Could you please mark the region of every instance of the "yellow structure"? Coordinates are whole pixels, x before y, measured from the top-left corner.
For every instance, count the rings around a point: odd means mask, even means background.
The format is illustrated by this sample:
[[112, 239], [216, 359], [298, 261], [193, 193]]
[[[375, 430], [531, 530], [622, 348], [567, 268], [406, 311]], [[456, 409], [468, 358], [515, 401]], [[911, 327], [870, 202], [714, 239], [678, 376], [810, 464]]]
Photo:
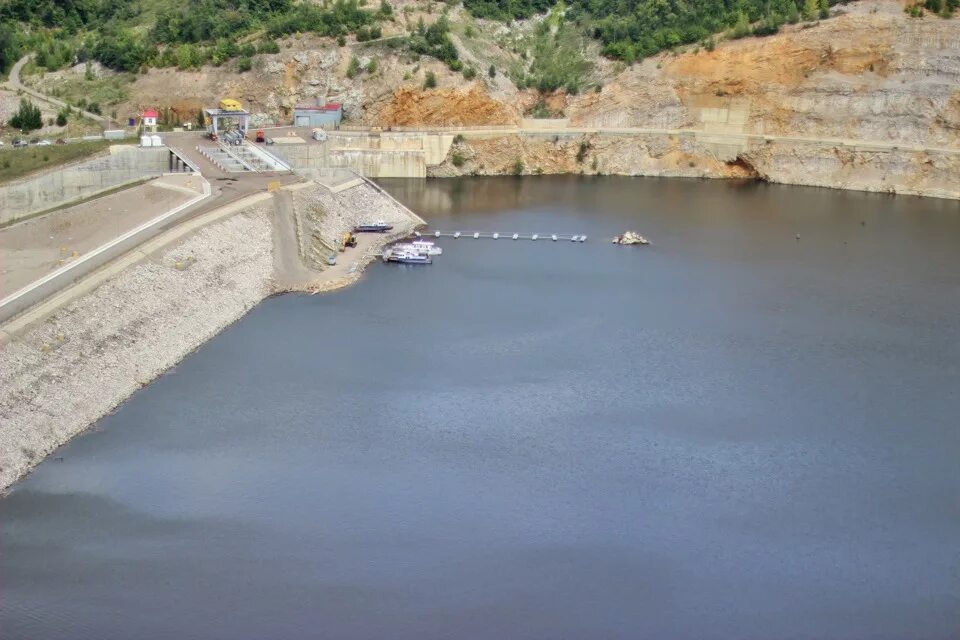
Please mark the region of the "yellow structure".
[[226, 98], [220, 100], [219, 104], [219, 108], [224, 111], [243, 111], [243, 108], [240, 102], [234, 99]]

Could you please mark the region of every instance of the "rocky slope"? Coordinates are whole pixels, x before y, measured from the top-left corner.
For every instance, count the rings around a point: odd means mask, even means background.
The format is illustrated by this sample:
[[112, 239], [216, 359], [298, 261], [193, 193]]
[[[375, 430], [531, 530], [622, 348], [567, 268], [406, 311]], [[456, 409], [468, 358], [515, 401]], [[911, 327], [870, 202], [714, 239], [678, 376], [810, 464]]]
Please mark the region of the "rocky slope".
[[[685, 129], [717, 134], [751, 134], [832, 139], [821, 147], [753, 146], [731, 156], [707, 145], [670, 138], [558, 137], [557, 141], [518, 136], [471, 141], [454, 149], [446, 164], [433, 170], [434, 175], [513, 172], [520, 161], [525, 171], [717, 176], [753, 175], [791, 183], [868, 187], [879, 191], [898, 190], [921, 192], [953, 169], [949, 157], [900, 156], [871, 152], [865, 157], [833, 143], [834, 139], [881, 141], [938, 148], [960, 148], [960, 19], [909, 18], [899, 0], [865, 0], [835, 7], [830, 20], [784, 27], [776, 36], [719, 41], [712, 52], [697, 46], [664, 53], [630, 66], [597, 57], [595, 47], [586, 47], [593, 66], [583, 94], [542, 96], [531, 90], [519, 90], [505, 73], [525, 58], [524, 39], [538, 19], [506, 25], [474, 20], [460, 8], [452, 9], [453, 39], [463, 60], [479, 72], [470, 83], [435, 59], [413, 56], [390, 40], [339, 46], [329, 38], [302, 36], [284, 39], [279, 54], [255, 56], [253, 71], [238, 74], [230, 65], [197, 71], [153, 70], [136, 77], [121, 112], [147, 105], [171, 106], [189, 120], [199, 108], [227, 95], [241, 98], [257, 115], [255, 123], [288, 122], [295, 103], [313, 99], [343, 101], [349, 122], [386, 126], [467, 126], [519, 124], [537, 103], [551, 114], [566, 116], [571, 127]], [[387, 37], [404, 34], [422, 17], [429, 24], [439, 13], [420, 3], [396, 2], [394, 23], [384, 32]], [[378, 68], [347, 78], [347, 66], [354, 55], [365, 70], [372, 59]], [[427, 72], [435, 73], [439, 87], [423, 90]], [[498, 71], [492, 79], [485, 71], [492, 64]], [[591, 149], [584, 158], [581, 143]]]

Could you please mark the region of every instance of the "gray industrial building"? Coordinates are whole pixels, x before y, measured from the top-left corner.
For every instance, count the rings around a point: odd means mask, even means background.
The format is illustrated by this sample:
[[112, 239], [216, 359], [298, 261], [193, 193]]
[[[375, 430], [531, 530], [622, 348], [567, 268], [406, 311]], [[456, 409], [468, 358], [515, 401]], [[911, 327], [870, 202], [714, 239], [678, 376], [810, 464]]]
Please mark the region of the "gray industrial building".
[[336, 103], [327, 103], [323, 104], [301, 104], [296, 106], [294, 110], [294, 126], [306, 126], [328, 128], [338, 128], [342, 120], [343, 110], [342, 104]]

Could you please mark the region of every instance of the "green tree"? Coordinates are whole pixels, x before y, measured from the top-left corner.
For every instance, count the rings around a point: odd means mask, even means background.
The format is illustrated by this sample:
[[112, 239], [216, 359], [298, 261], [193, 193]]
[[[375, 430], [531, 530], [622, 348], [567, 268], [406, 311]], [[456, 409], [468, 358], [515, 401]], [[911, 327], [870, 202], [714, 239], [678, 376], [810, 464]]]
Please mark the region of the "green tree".
[[24, 97], [20, 102], [19, 109], [9, 121], [9, 125], [24, 132], [32, 131], [43, 127], [43, 122], [40, 108], [34, 105]]
[[360, 61], [355, 55], [350, 60], [346, 74], [348, 78], [352, 79], [356, 77], [359, 73], [361, 69]]
[[56, 117], [56, 125], [60, 127], [66, 126], [68, 121], [68, 113], [69, 113], [68, 109], [64, 109], [59, 112]]
[[12, 26], [6, 24], [0, 23], [0, 74], [5, 73], [20, 56], [20, 44], [17, 32]]
[[797, 24], [800, 19], [800, 14], [798, 8], [793, 0], [788, 0], [787, 5], [787, 11], [786, 18], [788, 23], [793, 24]]
[[[751, 26], [745, 14], [740, 12], [734, 25], [731, 35], [732, 38], [737, 39], [745, 37], [751, 34]], [[816, 0], [806, 0], [809, 2], [816, 2]]]
[[818, 14], [820, 19], [826, 19], [830, 17], [830, 9], [828, 0], [818, 0]]
[[488, 72], [488, 76], [492, 79], [496, 77], [496, 69], [495, 67], [492, 63], [489, 67]]
[[371, 59], [367, 66], [366, 70], [369, 74], [373, 74], [377, 72], [378, 68], [378, 62], [376, 58], [371, 58]]
[[178, 69], [185, 70], [192, 68], [199, 59], [196, 48], [190, 44], [183, 44], [178, 46], [175, 52], [175, 58]]
[[818, 13], [818, 0], [805, 0], [803, 9], [802, 13], [803, 19], [809, 21], [813, 20], [817, 17]]
[[428, 71], [425, 76], [423, 87], [425, 89], [431, 89], [436, 88], [438, 84], [436, 76], [433, 71]]
[[238, 59], [237, 65], [238, 73], [243, 73], [252, 70], [252, 59], [247, 56], [243, 56]]

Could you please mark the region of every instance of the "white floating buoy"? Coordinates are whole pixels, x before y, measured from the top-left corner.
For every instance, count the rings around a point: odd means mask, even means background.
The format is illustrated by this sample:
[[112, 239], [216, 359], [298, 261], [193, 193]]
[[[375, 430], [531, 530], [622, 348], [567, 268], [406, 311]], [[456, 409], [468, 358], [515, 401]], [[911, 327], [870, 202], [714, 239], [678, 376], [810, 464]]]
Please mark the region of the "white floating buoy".
[[476, 232], [473, 235], [474, 240], [479, 238], [479, 234], [480, 233]]
[[551, 237], [552, 241], [557, 241], [558, 239], [557, 235], [555, 234], [554, 233]]
[[492, 236], [493, 239], [498, 239], [499, 237], [499, 233], [494, 232]]
[[512, 237], [513, 240], [517, 240], [519, 237], [519, 235], [515, 233]]
[[455, 232], [453, 237], [456, 239], [460, 237], [461, 233], [461, 232], [457, 231], [459, 232]]
[[531, 240], [536, 241], [538, 238], [538, 234], [533, 234], [531, 238]]

